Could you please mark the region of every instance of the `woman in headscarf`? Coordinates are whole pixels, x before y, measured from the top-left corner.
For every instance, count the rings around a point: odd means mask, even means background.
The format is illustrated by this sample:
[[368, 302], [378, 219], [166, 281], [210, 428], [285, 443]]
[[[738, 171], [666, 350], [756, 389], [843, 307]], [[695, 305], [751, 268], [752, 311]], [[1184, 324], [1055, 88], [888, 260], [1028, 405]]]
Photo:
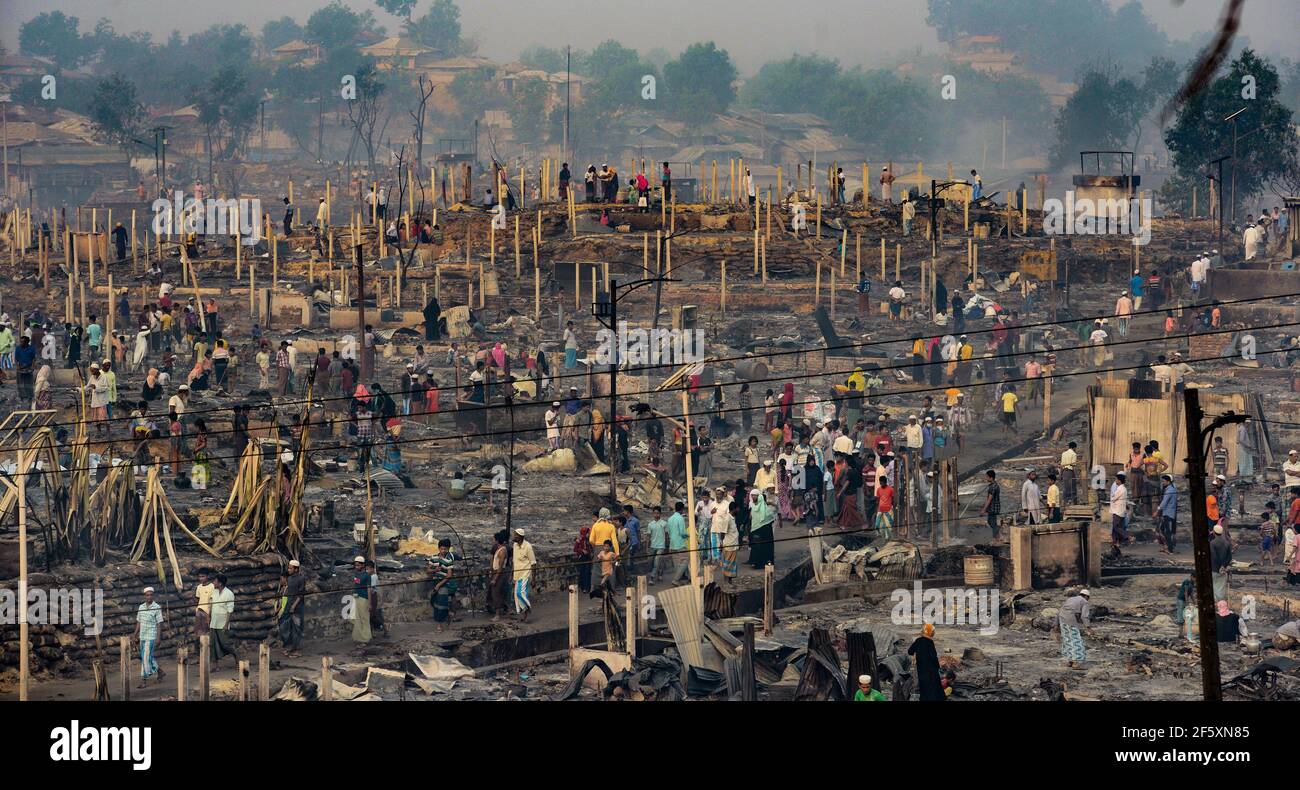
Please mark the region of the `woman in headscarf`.
[[817, 453], [808, 452], [804, 469], [804, 512], [806, 525], [811, 528], [821, 523], [824, 519], [824, 493], [825, 487], [823, 474]]
[[860, 484], [861, 474], [847, 458], [841, 455], [835, 463], [833, 478], [835, 486], [837, 515], [835, 521], [838, 526], [850, 529], [856, 529], [865, 523], [857, 504], [857, 485]]
[[208, 389], [209, 383], [209, 374], [213, 369], [213, 364], [211, 351], [206, 351], [202, 357], [198, 359], [188, 376], [187, 383], [189, 384], [191, 391], [203, 391]]
[[35, 379], [32, 410], [46, 410], [51, 408], [52, 400], [52, 392], [50, 384], [51, 367], [46, 363], [39, 369]]
[[921, 701], [942, 701], [946, 699], [941, 683], [940, 670], [936, 647], [933, 640], [935, 629], [933, 624], [927, 623], [923, 627], [922, 634], [912, 643], [907, 652], [914, 657], [919, 697]]
[[425, 405], [424, 410], [427, 415], [433, 415], [438, 413], [440, 392], [436, 380], [430, 375], [426, 373], [425, 380], [425, 389], [424, 393], [425, 401]]
[[757, 569], [761, 569], [770, 563], [774, 562], [773, 523], [775, 516], [764, 495], [758, 489], [750, 490], [748, 505], [751, 525], [749, 541], [750, 549], [748, 564]]
[[363, 472], [368, 465], [371, 441], [373, 434], [373, 415], [371, 394], [364, 384], [357, 384], [349, 406], [349, 410], [353, 423], [352, 429], [355, 439], [358, 466]]
[[66, 354], [67, 363], [66, 367], [70, 369], [79, 367], [81, 357], [82, 335], [82, 328], [79, 326], [69, 326], [67, 333], [68, 338]]
[[507, 359], [506, 352], [502, 343], [496, 342], [490, 353], [491, 358], [494, 366], [503, 371], [507, 371]]
[[590, 525], [581, 527], [573, 545], [572, 553], [579, 570], [578, 590], [584, 593], [589, 593], [591, 589], [592, 563], [592, 548], [589, 541]]
[[711, 433], [719, 439], [725, 438], [727, 434], [727, 424], [723, 410], [725, 406], [725, 398], [721, 384], [716, 384], [709, 402]]
[[783, 388], [783, 392], [780, 399], [780, 416], [783, 424], [788, 424], [791, 418], [794, 401], [794, 386], [793, 382], [786, 382]]
[[777, 527], [782, 527], [785, 521], [797, 522], [799, 515], [794, 503], [794, 495], [792, 487], [792, 477], [791, 472], [787, 467], [784, 459], [777, 460], [777, 470], [776, 487], [778, 503], [777, 514]]
[[384, 452], [382, 465], [385, 470], [398, 475], [402, 469], [402, 459], [399, 438], [401, 426], [399, 422], [388, 427], [384, 443]]
[[211, 480], [210, 473], [210, 463], [207, 451], [208, 439], [208, 432], [205, 421], [201, 418], [197, 418], [194, 423], [195, 431], [195, 439], [193, 447], [193, 469], [191, 473], [192, 482], [199, 481], [201, 487], [206, 488]]
[[150, 368], [147, 373], [145, 382], [142, 386], [141, 399], [147, 402], [153, 402], [161, 399], [163, 392], [163, 388], [159, 378], [159, 371], [155, 368]]

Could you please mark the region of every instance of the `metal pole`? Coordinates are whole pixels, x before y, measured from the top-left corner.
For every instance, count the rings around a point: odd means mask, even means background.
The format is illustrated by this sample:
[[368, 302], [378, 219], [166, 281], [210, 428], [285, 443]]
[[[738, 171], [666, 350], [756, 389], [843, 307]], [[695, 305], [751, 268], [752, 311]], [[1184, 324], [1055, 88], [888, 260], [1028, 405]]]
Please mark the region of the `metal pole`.
[[610, 325], [614, 335], [614, 341], [611, 345], [612, 349], [609, 380], [610, 392], [610, 408], [608, 434], [611, 440], [610, 445], [611, 451], [608, 455], [610, 474], [610, 499], [615, 505], [619, 502], [617, 492], [618, 448], [619, 436], [616, 428], [617, 408], [617, 380], [619, 361], [618, 346], [618, 280], [611, 280], [609, 288], [610, 309]]
[[1192, 519], [1192, 533], [1194, 553], [1194, 574], [1200, 623], [1199, 636], [1202, 670], [1203, 697], [1207, 701], [1222, 701], [1219, 654], [1209, 540], [1208, 532], [1210, 528], [1207, 511], [1202, 433], [1201, 424], [1203, 415], [1199, 402], [1199, 394], [1197, 388], [1189, 388], [1184, 391], [1186, 434], [1188, 444], [1187, 471]]
[[1231, 178], [1232, 178], [1230, 195], [1231, 203], [1231, 218], [1235, 225], [1236, 217], [1236, 204], [1235, 199], [1237, 148], [1237, 123], [1234, 116], [1233, 122], [1233, 133], [1232, 164]]
[[566, 71], [565, 94], [565, 116], [563, 134], [563, 141], [562, 152], [565, 160], [569, 159], [570, 110], [570, 85], [571, 63], [571, 46], [566, 45]]
[[515, 417], [513, 397], [513, 388], [507, 383], [509, 394], [506, 401], [510, 419], [510, 439], [508, 463], [506, 528], [508, 535], [513, 535], [512, 520], [513, 490], [513, 457], [515, 450]]
[[367, 376], [373, 377], [372, 363], [365, 345], [365, 325], [366, 327], [363, 252], [363, 244], [359, 243], [354, 246], [354, 264], [357, 270], [357, 300], [358, 330], [361, 335], [362, 365], [362, 371], [363, 383]]

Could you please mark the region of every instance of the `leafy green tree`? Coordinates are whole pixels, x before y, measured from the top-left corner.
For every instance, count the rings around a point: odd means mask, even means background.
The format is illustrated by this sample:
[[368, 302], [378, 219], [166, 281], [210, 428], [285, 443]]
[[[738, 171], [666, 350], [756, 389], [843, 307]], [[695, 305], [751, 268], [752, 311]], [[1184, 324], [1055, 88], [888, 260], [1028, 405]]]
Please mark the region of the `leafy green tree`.
[[1150, 102], [1139, 83], [1121, 76], [1113, 69], [1108, 71], [1092, 70], [1084, 75], [1077, 88], [1055, 119], [1055, 140], [1050, 158], [1053, 168], [1066, 168], [1082, 150], [1130, 150], [1141, 119], [1150, 107]]
[[1113, 10], [1108, 0], [927, 0], [927, 23], [934, 27], [941, 41], [954, 43], [964, 35], [991, 35], [1000, 38], [1002, 48], [1018, 54], [1027, 66], [1064, 78], [1076, 74], [1080, 69], [1102, 57], [1112, 64], [1137, 65], [1152, 53], [1162, 53], [1170, 47], [1167, 38], [1148, 19], [1137, 2], [1131, 1]]
[[837, 80], [828, 100], [827, 116], [838, 133], [865, 141], [873, 156], [888, 157], [926, 154], [933, 148], [938, 130], [929, 120], [933, 105], [921, 85], [913, 80], [900, 77], [891, 70], [879, 69], [870, 71], [855, 70], [844, 74]]
[[402, 19], [409, 25], [411, 21], [411, 17], [417, 0], [376, 0], [376, 4], [382, 9], [391, 14]]
[[664, 84], [658, 92], [670, 116], [691, 125], [700, 125], [727, 111], [736, 97], [735, 83], [737, 71], [728, 53], [710, 41], [689, 45], [679, 57], [664, 66]]
[[428, 11], [418, 19], [410, 23], [410, 34], [415, 41], [445, 54], [451, 55], [461, 51], [463, 44], [461, 37], [460, 10], [453, 0], [434, 0]]
[[22, 25], [19, 31], [19, 46], [22, 53], [31, 56], [48, 58], [63, 69], [74, 69], [86, 60], [88, 55], [79, 30], [78, 17], [66, 15], [60, 11], [43, 12]]
[[299, 39], [303, 36], [303, 29], [291, 16], [283, 16], [280, 18], [266, 22], [261, 29], [261, 43], [264, 48], [269, 51], [292, 41]]
[[[1266, 59], [1247, 49], [1229, 65], [1228, 70], [1181, 106], [1173, 125], [1165, 131], [1165, 142], [1173, 157], [1174, 168], [1189, 178], [1201, 177], [1208, 161], [1233, 152], [1233, 123], [1222, 120], [1238, 110], [1245, 109], [1235, 120], [1237, 131], [1235, 173], [1238, 208], [1249, 207], [1250, 201], [1268, 190], [1279, 191], [1292, 188], [1300, 173], [1297, 156], [1300, 145], [1293, 123], [1293, 112], [1279, 100], [1281, 84], [1276, 68]], [[1254, 79], [1254, 99], [1243, 97], [1248, 77]], [[1229, 163], [1225, 163], [1225, 175], [1231, 171]], [[1231, 200], [1226, 187], [1223, 200]], [[1225, 212], [1231, 214], [1231, 205], [1225, 205]]]
[[319, 9], [308, 18], [304, 31], [304, 40], [321, 45], [326, 50], [353, 46], [362, 33], [368, 31], [377, 31], [373, 13], [368, 10], [362, 13], [355, 12], [337, 0]]
[[549, 84], [540, 79], [526, 79], [517, 82], [507, 107], [507, 111], [512, 123], [516, 142], [520, 144], [529, 144], [540, 141], [546, 118], [546, 104], [550, 94]]
[[[518, 61], [530, 67], [550, 72], [564, 71], [565, 66], [565, 54], [563, 50], [544, 46], [532, 46], [521, 52]], [[574, 53], [574, 61], [580, 60], [581, 56], [579, 53]]]
[[641, 60], [640, 56], [636, 50], [625, 46], [614, 40], [610, 39], [601, 43], [590, 52], [579, 58], [575, 58], [574, 71], [585, 76], [599, 77], [616, 69], [630, 65], [639, 64]]
[[137, 99], [135, 85], [117, 72], [96, 83], [90, 109], [90, 117], [99, 136], [127, 151], [131, 150], [134, 140], [140, 133], [147, 118], [144, 107]]
[[221, 67], [198, 89], [191, 94], [191, 100], [199, 111], [199, 121], [204, 126], [205, 146], [208, 154], [210, 179], [213, 161], [231, 159], [243, 148], [248, 136], [256, 121], [261, 95], [242, 68], [232, 64]]
[[778, 113], [802, 112], [824, 114], [829, 106], [829, 100], [841, 72], [837, 61], [814, 55], [810, 56], [795, 55], [785, 60], [770, 62], [762, 66], [756, 75], [745, 84], [740, 93], [741, 103], [764, 111]]
[[462, 127], [467, 127], [487, 109], [494, 94], [494, 75], [491, 69], [484, 68], [467, 71], [457, 75], [449, 85], [448, 90], [457, 103], [457, 120]]

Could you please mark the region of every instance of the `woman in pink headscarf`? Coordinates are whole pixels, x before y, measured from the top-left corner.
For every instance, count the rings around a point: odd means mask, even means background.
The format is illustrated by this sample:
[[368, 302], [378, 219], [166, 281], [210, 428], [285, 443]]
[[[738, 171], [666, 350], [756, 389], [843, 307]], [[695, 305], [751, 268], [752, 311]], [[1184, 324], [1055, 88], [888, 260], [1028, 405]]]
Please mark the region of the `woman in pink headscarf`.
[[497, 342], [491, 352], [491, 356], [494, 366], [504, 371], [507, 367], [506, 362], [506, 353], [501, 343]]
[[794, 386], [793, 382], [785, 382], [783, 392], [780, 398], [780, 413], [783, 423], [788, 423], [791, 419], [794, 400]]

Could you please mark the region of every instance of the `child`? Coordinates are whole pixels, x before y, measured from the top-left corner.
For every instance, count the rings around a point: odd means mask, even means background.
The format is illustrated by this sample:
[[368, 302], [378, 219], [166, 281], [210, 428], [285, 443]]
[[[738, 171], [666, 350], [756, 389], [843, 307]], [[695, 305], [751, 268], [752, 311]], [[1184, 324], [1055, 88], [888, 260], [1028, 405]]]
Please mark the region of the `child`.
[[1273, 561], [1273, 554], [1272, 550], [1278, 525], [1278, 516], [1276, 512], [1276, 504], [1271, 501], [1266, 503], [1259, 527], [1260, 536], [1259, 543], [1261, 564], [1268, 565]]

